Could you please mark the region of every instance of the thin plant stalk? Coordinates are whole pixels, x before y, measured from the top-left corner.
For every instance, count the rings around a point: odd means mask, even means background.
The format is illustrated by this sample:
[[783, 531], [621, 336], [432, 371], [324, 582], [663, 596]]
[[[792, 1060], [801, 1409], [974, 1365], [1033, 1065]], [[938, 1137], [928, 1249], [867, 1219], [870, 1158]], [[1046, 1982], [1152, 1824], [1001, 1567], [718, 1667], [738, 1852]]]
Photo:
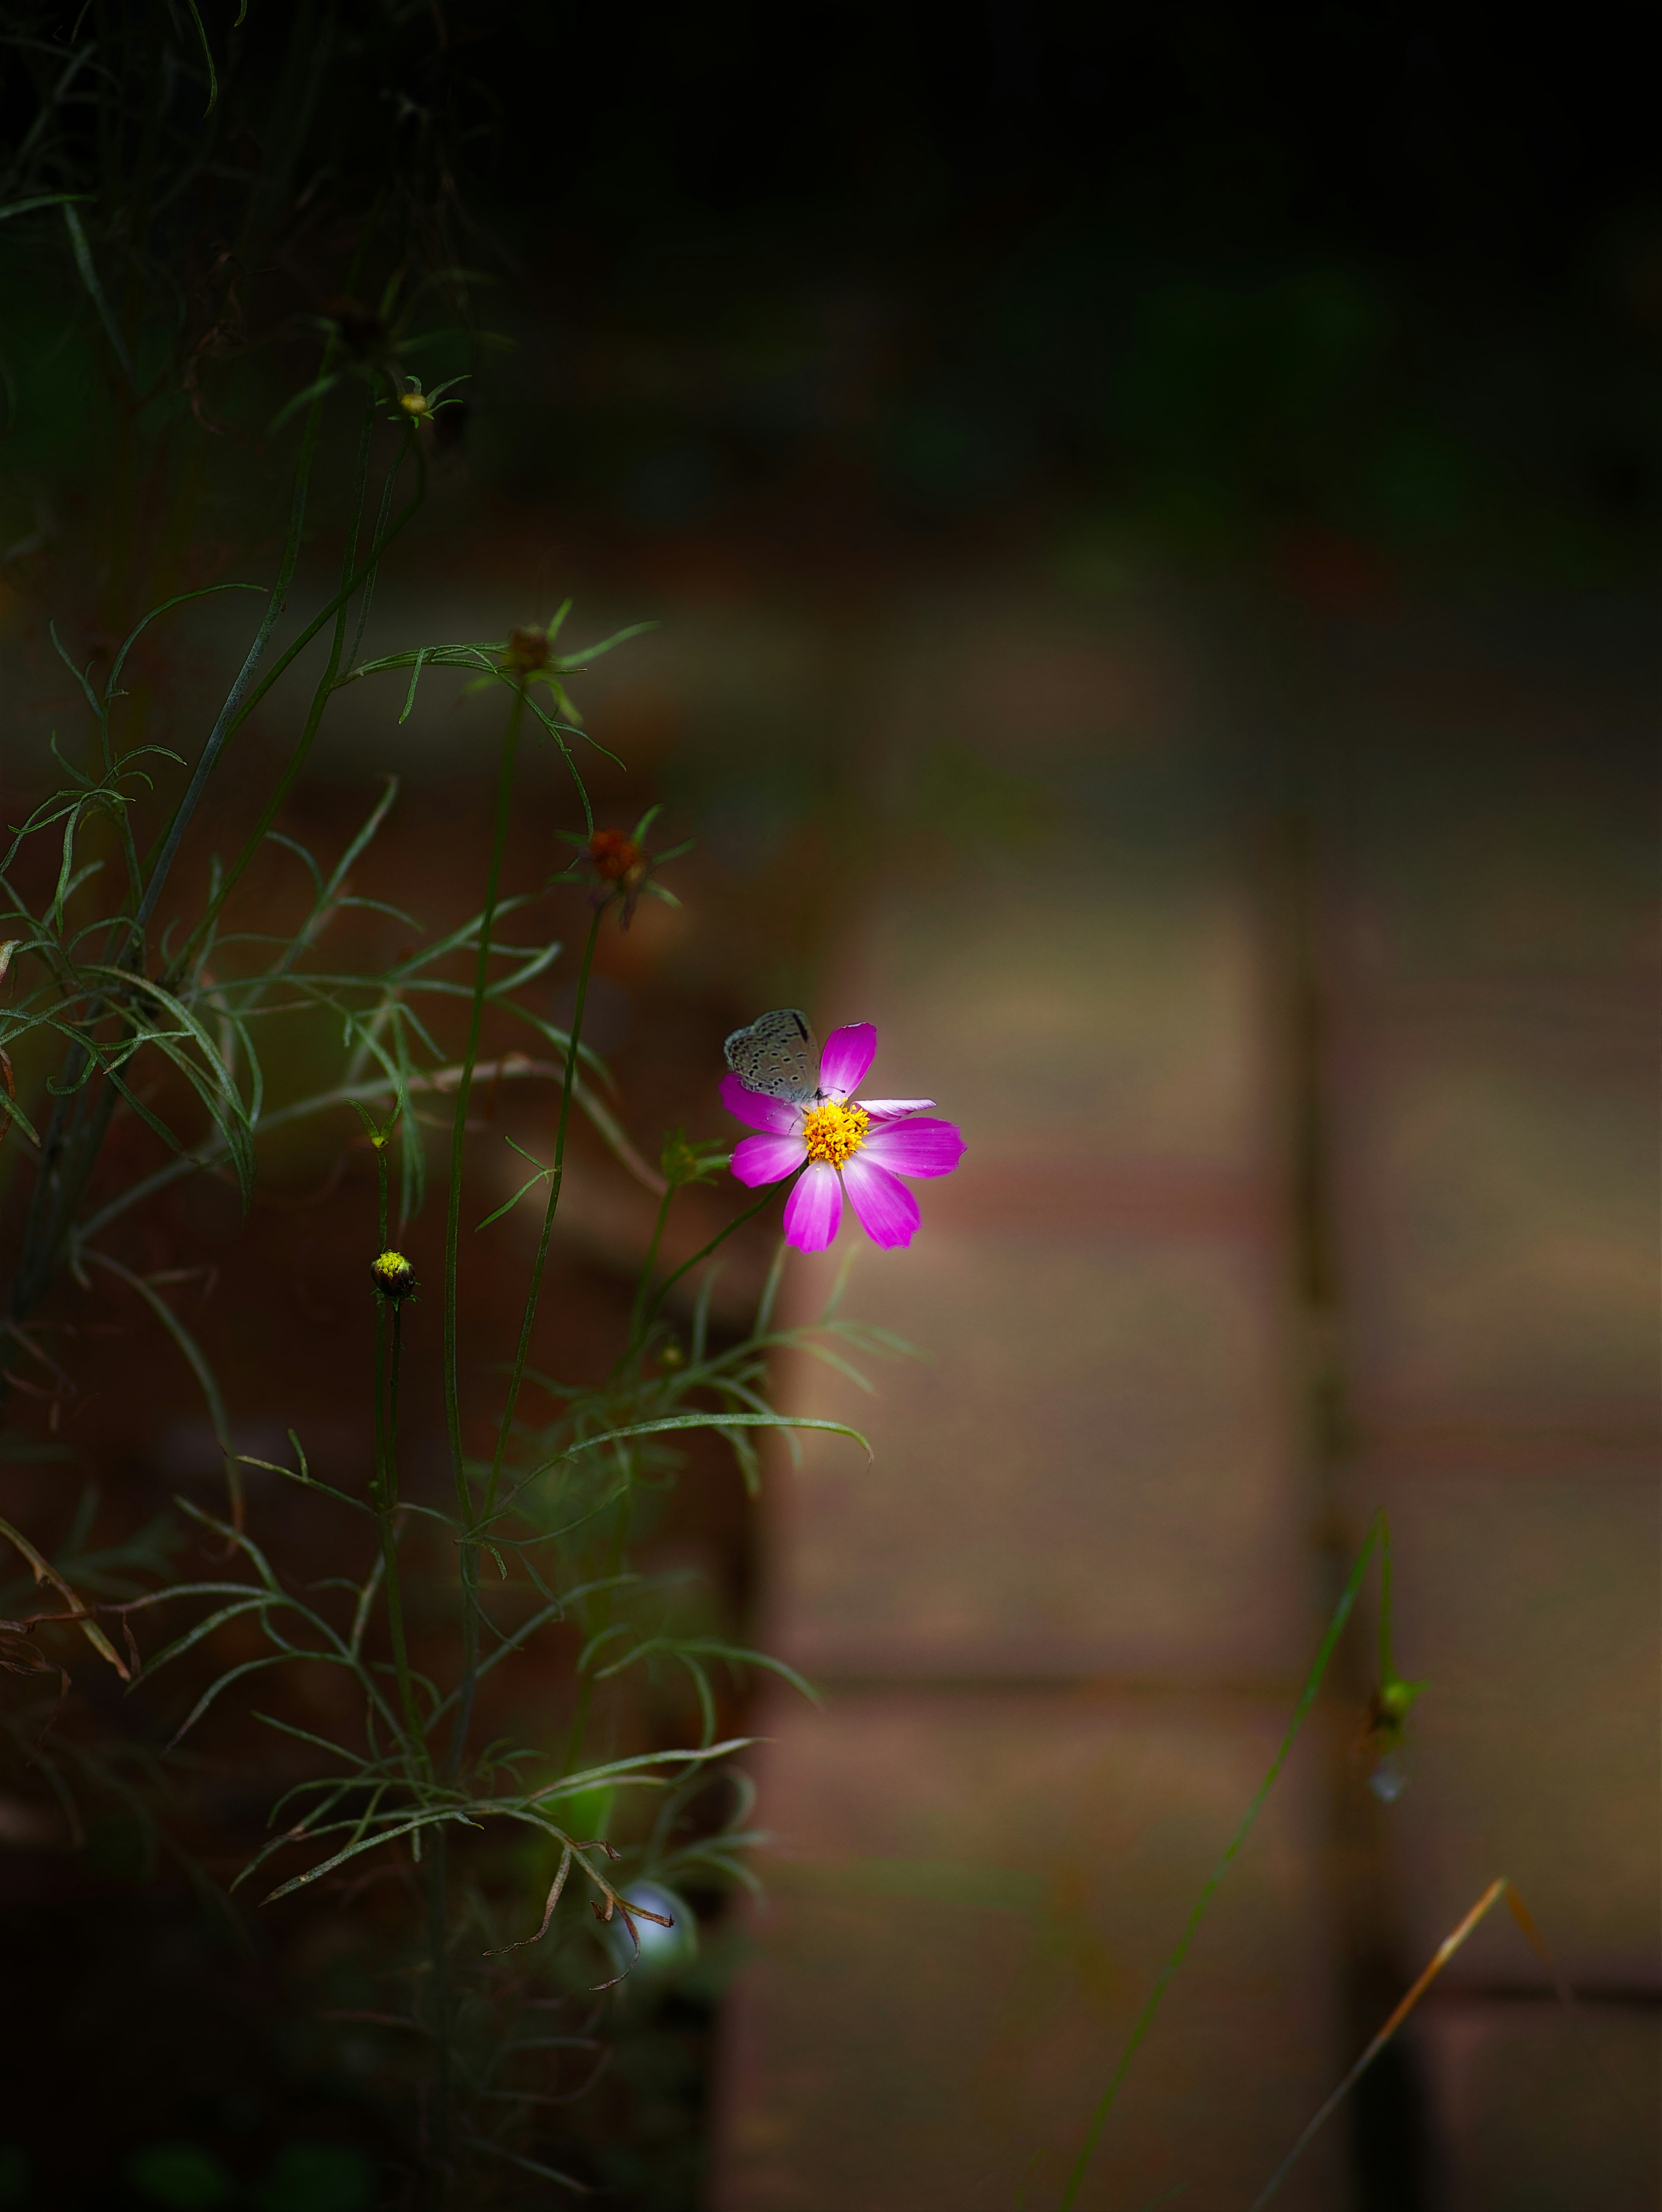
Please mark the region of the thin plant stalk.
[[430, 2136], [427, 2149], [426, 2200], [432, 2212], [442, 2212], [449, 2195], [452, 2063], [451, 2059], [452, 2008], [449, 1987], [447, 1884], [447, 1844], [443, 1824], [434, 1824], [426, 1838], [426, 1884], [427, 1930], [434, 2041]]
[[[289, 527], [277, 573], [259, 629], [222, 705], [190, 781], [165, 831], [136, 916], [142, 930], [154, 913], [187, 828], [220, 754], [239, 721], [264, 653], [284, 607], [300, 553], [321, 416], [321, 394], [307, 411], [291, 501]], [[333, 346], [332, 339], [323, 355], [326, 373]]]
[[[499, 1423], [479, 1526], [488, 1529], [495, 1513], [502, 1467], [520, 1395], [563, 1183], [564, 1154], [575, 1081], [586, 1000], [605, 906], [596, 903], [581, 958], [562, 1086], [548, 1197], [504, 1407]], [[471, 1723], [477, 1683], [478, 1643], [476, 1620], [473, 1637], [465, 1642], [462, 1683], [453, 1732], [449, 1761], [453, 1772], [461, 1762]], [[478, 1548], [476, 1541], [463, 1547], [476, 1591]]]
[[[301, 549], [310, 477], [316, 451], [326, 391], [320, 387], [307, 410], [287, 536], [277, 579], [255, 641], [224, 702], [189, 786], [171, 820], [137, 915], [141, 931], [155, 908], [185, 832], [222, 748], [307, 641], [319, 630], [333, 609], [328, 605], [285, 653], [256, 691], [253, 689], [259, 664], [285, 604]], [[274, 808], [262, 821], [254, 838], [246, 846], [204, 920], [210, 922], [275, 817]], [[348, 291], [353, 290], [380, 217], [383, 194], [359, 239], [345, 279]], [[426, 483], [423, 471], [416, 501], [391, 532], [379, 532], [370, 553], [370, 574], [384, 549], [420, 502]], [[321, 388], [339, 351], [340, 340], [332, 332], [322, 350], [318, 382]], [[348, 568], [356, 552], [362, 512], [361, 487], [348, 552]], [[344, 586], [349, 598], [357, 584], [350, 575]]]
[[639, 1341], [641, 1322], [650, 1292], [662, 1239], [671, 1206], [678, 1186], [672, 1181], [665, 1189], [659, 1206], [648, 1251], [631, 1309], [630, 1324], [630, 1342], [631, 1348]]
[[484, 1518], [488, 1523], [495, 1507], [503, 1462], [520, 1393], [552, 1231], [562, 1192], [564, 1157], [587, 997], [603, 909], [597, 907], [592, 918], [580, 964], [560, 1097], [548, 1198], [516, 1351], [486, 1491]]
[[1204, 1884], [1175, 1948], [1161, 1968], [1090, 2120], [1082, 2143], [1066, 2179], [1059, 2202], [1059, 2212], [1073, 2212], [1093, 2157], [1138, 2050], [1152, 2027], [1167, 1989], [1184, 1963], [1211, 1901], [1245, 1843], [1314, 1704], [1344, 1627], [1358, 1596], [1369, 1561], [1378, 1549], [1383, 1564], [1380, 1649], [1382, 1665], [1391, 1667], [1389, 1558], [1391, 1529], [1383, 1510], [1376, 1515], [1332, 1613], [1313, 1662], [1303, 1684], [1288, 1728], [1262, 1782], [1237, 1829]]
[[[661, 1200], [654, 1233], [634, 1304], [630, 1341], [612, 1371], [614, 1377], [637, 1355], [646, 1340], [666, 1296], [673, 1285], [709, 1256], [740, 1228], [759, 1214], [775, 1196], [775, 1187], [765, 1188], [757, 1200], [737, 1215], [667, 1278], [648, 1301], [648, 1294], [656, 1255], [674, 1188], [673, 1185]], [[564, 1753], [567, 1769], [575, 1766], [581, 1757], [594, 1695], [594, 1676], [584, 1673]], [[618, 1572], [627, 1545], [633, 1503], [627, 1488], [619, 1504], [605, 1571], [609, 1578]], [[611, 1608], [610, 1593], [602, 1592], [595, 1607], [594, 1628], [604, 1631]]]
[[[409, 1740], [408, 1753], [412, 1770], [426, 1764], [425, 1747], [408, 1658], [398, 1564], [396, 1437], [402, 1344], [402, 1301], [377, 1293], [374, 1382], [375, 1457], [375, 1498], [390, 1642], [401, 1708]], [[387, 1249], [388, 1202], [385, 1138], [379, 1135], [374, 1141], [379, 1182], [379, 1251]], [[391, 1310], [391, 1357], [387, 1358], [388, 1306]]]
[[[459, 1382], [458, 1304], [460, 1215], [466, 1121], [486, 996], [494, 924], [511, 811], [514, 769], [526, 696], [523, 681], [515, 684], [502, 746], [492, 848], [482, 914], [466, 1042], [460, 1067], [453, 1125], [444, 1261], [442, 1362], [447, 1425], [457, 1507], [464, 1531], [473, 1525], [473, 1502], [464, 1456]], [[464, 1675], [471, 1682], [478, 1669], [478, 1543], [464, 1541], [460, 1554]], [[459, 1739], [453, 1741], [453, 1762], [460, 1749]]]
[[[427, 466], [413, 429], [405, 430], [404, 452], [394, 467], [400, 466], [405, 454], [414, 453], [418, 479], [411, 498], [388, 527], [379, 532], [361, 560], [352, 562], [350, 548], [342, 583], [326, 605], [285, 650], [261, 683], [240, 702], [223, 734], [228, 738], [247, 719], [307, 643], [333, 618], [337, 626], [327, 672], [318, 686], [303, 731], [253, 830], [225, 872], [215, 894], [195, 926], [175, 965], [182, 969], [194, 954], [267, 835], [308, 756], [325, 707], [336, 685], [347, 607], [360, 587], [374, 576], [383, 554], [424, 502]], [[354, 544], [362, 518], [361, 503], [353, 531]]]
[[382, 1463], [377, 1504], [390, 1644], [409, 1745], [411, 1768], [426, 1765], [425, 1743], [409, 1662], [398, 1565], [396, 1429], [402, 1344], [402, 1303], [383, 1299], [377, 1322], [377, 1382], [380, 1381], [387, 1325], [386, 1304], [392, 1303], [390, 1361], [387, 1362]]
[[[401, 1362], [403, 1299], [378, 1295], [375, 1363], [376, 1502], [389, 1637], [408, 1741], [407, 1753], [412, 1774], [431, 1771], [408, 1658], [398, 1565], [396, 1445]], [[434, 1825], [426, 1837], [426, 1924], [433, 2016], [432, 2151], [428, 2176], [428, 2202], [441, 2212], [447, 2193], [451, 2008], [449, 2003], [447, 1878], [447, 1856], [442, 1825]], [[387, 1250], [388, 1231], [387, 1129], [372, 1133], [378, 1172], [378, 1251]], [[387, 1306], [391, 1305], [391, 1358], [387, 1362]]]
[[776, 1186], [768, 1186], [752, 1204], [734, 1218], [703, 1246], [667, 1278], [652, 1297], [624, 1356], [624, 1361], [634, 1355], [643, 1344], [668, 1293], [674, 1285], [712, 1254], [739, 1229], [762, 1212], [775, 1197]]
[[[608, 1583], [618, 1574], [625, 1553], [633, 1505], [631, 1450], [626, 1446], [623, 1454], [628, 1473], [622, 1495], [618, 1501], [614, 1528], [605, 1565], [604, 1577]], [[581, 1677], [571, 1726], [568, 1736], [563, 1762], [568, 1772], [579, 1766], [594, 1694], [595, 1677], [592, 1669], [584, 1669]], [[601, 1589], [590, 1621], [591, 1635], [602, 1633], [609, 1627], [612, 1609], [611, 1589]]]
[[[634, 1306], [635, 1316], [645, 1315], [633, 1322], [630, 1342], [612, 1370], [614, 1377], [641, 1352], [667, 1294], [677, 1281], [709, 1257], [740, 1227], [760, 1213], [776, 1195], [773, 1187], [766, 1188], [757, 1200], [729, 1221], [716, 1235], [667, 1278], [647, 1304], [651, 1273], [674, 1187], [661, 1200], [656, 1228]], [[564, 1762], [568, 1769], [576, 1765], [581, 1756], [594, 1696], [594, 1677], [586, 1673], [580, 1684], [575, 1712], [565, 1749]], [[626, 1491], [621, 1501], [605, 1569], [608, 1577], [618, 1573], [626, 1547], [632, 1503]], [[602, 1592], [596, 1605], [594, 1627], [604, 1630], [611, 1608], [610, 1594]]]
[[299, 738], [247, 841], [217, 887], [190, 940], [186, 955], [210, 931], [242, 872], [273, 825], [309, 754], [334, 686], [344, 649], [350, 598], [348, 594], [355, 568], [365, 511], [370, 447], [375, 420], [375, 404], [373, 394], [366, 406], [359, 438], [351, 520], [344, 540], [339, 600], [329, 653], [316, 684]]

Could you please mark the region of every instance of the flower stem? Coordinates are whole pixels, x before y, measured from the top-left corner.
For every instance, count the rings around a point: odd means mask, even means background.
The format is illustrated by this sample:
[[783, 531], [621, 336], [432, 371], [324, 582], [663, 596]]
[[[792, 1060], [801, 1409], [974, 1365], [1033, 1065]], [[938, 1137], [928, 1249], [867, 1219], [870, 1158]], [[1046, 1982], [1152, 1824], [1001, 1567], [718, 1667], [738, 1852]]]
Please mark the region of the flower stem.
[[[377, 1502], [389, 1636], [412, 1770], [429, 1764], [408, 1657], [398, 1565], [396, 1428], [401, 1355], [402, 1309], [400, 1301], [382, 1299], [377, 1322], [377, 1425], [381, 1436]], [[386, 1306], [392, 1304], [391, 1358], [385, 1364]], [[382, 1411], [382, 1370], [387, 1366], [384, 1414]]]
[[[377, 1296], [375, 1369], [376, 1459], [374, 1491], [390, 1641], [405, 1732], [411, 1779], [431, 1774], [431, 1762], [416, 1700], [405, 1631], [398, 1558], [396, 1447], [401, 1364], [403, 1300]], [[451, 2006], [449, 1998], [446, 1838], [441, 1825], [426, 1831], [426, 1929], [432, 2008], [433, 2055], [430, 2152], [426, 2175], [426, 2202], [432, 2212], [443, 2212], [448, 2192], [451, 2083]], [[378, 1252], [387, 1248], [389, 1202], [387, 1138], [383, 1132], [373, 1139], [378, 1176]], [[387, 1358], [387, 1309], [391, 1305], [391, 1358]]]
[[[443, 1371], [447, 1423], [457, 1508], [465, 1540], [473, 1522], [473, 1503], [464, 1457], [460, 1403], [458, 1352], [458, 1294], [460, 1226], [466, 1119], [482, 1025], [494, 923], [511, 809], [514, 766], [525, 701], [523, 683], [515, 686], [502, 751], [493, 843], [482, 914], [467, 1037], [458, 1085], [453, 1126], [443, 1285]], [[464, 1540], [460, 1555], [464, 1682], [471, 1686], [478, 1671], [478, 1544]], [[452, 1742], [452, 1771], [463, 1745], [460, 1728]]]
[[[428, 1765], [423, 1732], [420, 1724], [407, 1653], [398, 1561], [396, 1444], [402, 1328], [402, 1302], [377, 1295], [374, 1395], [375, 1440], [374, 1504], [378, 1519], [390, 1643], [407, 1736], [411, 1769]], [[384, 1145], [374, 1146], [378, 1172], [378, 1251], [387, 1249], [388, 1206], [387, 1169]], [[387, 1309], [392, 1307], [391, 1359], [387, 1357]]]
[[488, 1521], [494, 1509], [502, 1463], [520, 1392], [553, 1226], [562, 1193], [564, 1155], [587, 990], [603, 911], [595, 909], [581, 956], [562, 1087], [548, 1198], [506, 1402], [501, 1419], [486, 1494], [484, 1517]]
[[635, 1353], [644, 1342], [669, 1291], [680, 1279], [709, 1256], [740, 1228], [759, 1214], [771, 1201], [776, 1194], [776, 1186], [768, 1186], [754, 1203], [728, 1222], [713, 1238], [666, 1278], [653, 1297], [623, 1358], [626, 1360]]
[[630, 1325], [630, 1349], [631, 1352], [640, 1340], [641, 1322], [650, 1291], [664, 1231], [677, 1185], [672, 1181], [661, 1199], [653, 1233], [631, 1309]]
[[[608, 1583], [619, 1573], [625, 1553], [634, 1503], [632, 1486], [633, 1454], [624, 1447], [625, 1487], [618, 1504], [617, 1516], [603, 1571]], [[566, 1745], [563, 1769], [568, 1774], [575, 1770], [580, 1762], [594, 1692], [595, 1677], [592, 1670], [585, 1670], [581, 1678], [574, 1715]], [[586, 1624], [593, 1638], [610, 1626], [615, 1593], [607, 1587], [598, 1593], [596, 1601]]]
[[[563, 1186], [563, 1162], [587, 991], [604, 908], [597, 905], [593, 914], [580, 964], [573, 1016], [569, 1030], [547, 1202], [503, 1411], [500, 1419], [479, 1528], [487, 1528], [493, 1518], [503, 1462], [520, 1394], [553, 1228]], [[464, 1674], [448, 1758], [453, 1772], [460, 1761], [471, 1723], [477, 1675], [477, 1633], [464, 1652]], [[463, 1545], [464, 1570], [477, 1588], [478, 1546], [476, 1542]]]
[[426, 2203], [432, 2212], [442, 2212], [449, 2195], [450, 2162], [451, 2044], [452, 2013], [448, 1971], [448, 1932], [447, 1890], [447, 1847], [444, 1827], [436, 1822], [425, 1832], [427, 1935], [430, 1976], [433, 2034], [432, 2124], [429, 2144]]

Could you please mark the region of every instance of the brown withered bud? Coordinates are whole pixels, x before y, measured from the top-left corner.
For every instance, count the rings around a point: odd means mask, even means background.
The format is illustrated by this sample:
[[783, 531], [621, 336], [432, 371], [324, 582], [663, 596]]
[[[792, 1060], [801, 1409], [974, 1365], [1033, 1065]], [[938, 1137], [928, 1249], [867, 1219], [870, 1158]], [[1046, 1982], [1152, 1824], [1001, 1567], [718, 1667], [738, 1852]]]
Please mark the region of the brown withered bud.
[[502, 657], [502, 666], [508, 672], [520, 675], [532, 674], [547, 665], [550, 658], [551, 642], [546, 631], [533, 625], [514, 628], [510, 633]]

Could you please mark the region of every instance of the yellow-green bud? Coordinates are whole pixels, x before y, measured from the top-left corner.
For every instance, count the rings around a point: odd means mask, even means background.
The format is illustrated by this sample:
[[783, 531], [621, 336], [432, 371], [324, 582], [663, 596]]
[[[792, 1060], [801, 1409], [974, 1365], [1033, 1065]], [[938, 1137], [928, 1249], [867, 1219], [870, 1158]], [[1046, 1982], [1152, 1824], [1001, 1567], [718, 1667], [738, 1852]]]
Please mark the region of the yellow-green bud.
[[400, 1253], [388, 1249], [372, 1261], [371, 1271], [376, 1289], [385, 1297], [398, 1301], [411, 1294], [416, 1287], [416, 1275], [411, 1263]]

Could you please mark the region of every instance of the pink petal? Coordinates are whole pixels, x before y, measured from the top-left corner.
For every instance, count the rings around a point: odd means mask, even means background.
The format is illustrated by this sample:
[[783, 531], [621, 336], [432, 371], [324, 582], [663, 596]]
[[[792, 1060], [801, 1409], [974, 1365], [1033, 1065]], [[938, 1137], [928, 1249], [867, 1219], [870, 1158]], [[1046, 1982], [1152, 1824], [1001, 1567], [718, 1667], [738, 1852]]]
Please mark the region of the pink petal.
[[807, 1154], [802, 1137], [766, 1133], [741, 1139], [732, 1155], [731, 1170], [738, 1180], [752, 1188], [781, 1180], [802, 1164]]
[[840, 1223], [843, 1201], [842, 1182], [836, 1170], [823, 1161], [810, 1164], [792, 1190], [784, 1209], [783, 1225], [786, 1240], [797, 1249], [809, 1253], [823, 1250], [832, 1243]]
[[722, 1078], [720, 1088], [721, 1101], [727, 1110], [751, 1127], [782, 1134], [800, 1128], [801, 1109], [788, 1101], [754, 1092], [743, 1085], [736, 1074], [730, 1073]]
[[966, 1148], [959, 1129], [948, 1121], [933, 1117], [884, 1121], [874, 1127], [857, 1158], [871, 1160], [891, 1171], [915, 1176], [938, 1176], [954, 1170]]
[[874, 1243], [886, 1249], [908, 1246], [922, 1219], [917, 1202], [909, 1189], [885, 1168], [869, 1160], [869, 1145], [847, 1162], [843, 1173], [847, 1194], [861, 1224]]
[[858, 1102], [862, 1110], [875, 1121], [895, 1118], [916, 1113], [935, 1103], [933, 1099], [901, 1099], [875, 1100], [865, 1099]]
[[876, 1031], [874, 1024], [865, 1023], [842, 1027], [831, 1033], [823, 1049], [819, 1074], [820, 1091], [837, 1100], [844, 1099], [860, 1085], [873, 1061], [876, 1048]]

